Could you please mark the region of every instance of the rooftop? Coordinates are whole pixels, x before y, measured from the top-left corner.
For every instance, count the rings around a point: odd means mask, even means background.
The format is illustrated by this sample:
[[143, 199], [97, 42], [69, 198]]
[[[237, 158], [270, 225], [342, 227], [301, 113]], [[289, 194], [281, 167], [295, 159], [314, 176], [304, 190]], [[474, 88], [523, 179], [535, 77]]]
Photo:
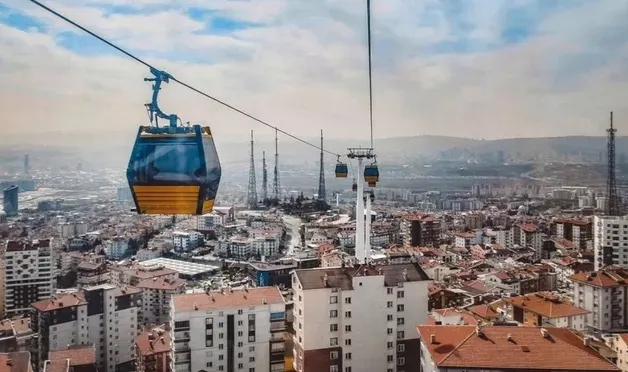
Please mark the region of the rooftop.
[[628, 286], [628, 272], [626, 269], [613, 267], [609, 267], [599, 271], [588, 273], [584, 272], [575, 274], [568, 278], [573, 281], [582, 283], [588, 285], [599, 287], [611, 287]]
[[573, 305], [567, 301], [549, 293], [537, 293], [522, 296], [507, 298], [504, 301], [514, 306], [550, 319], [568, 317], [580, 315], [585, 315], [589, 313], [588, 311]]
[[170, 352], [170, 334], [162, 327], [156, 327], [156, 328], [147, 330], [141, 333], [136, 337], [135, 342], [138, 352], [144, 357], [156, 354]]
[[417, 327], [420, 337], [431, 355], [432, 360], [439, 367], [460, 369], [465, 368], [500, 370], [504, 369], [534, 371], [558, 370], [571, 371], [620, 371], [612, 363], [602, 357], [589, 347], [571, 330], [563, 328], [552, 328], [493, 326], [482, 328], [478, 333], [475, 326], [442, 326], [422, 325]]
[[320, 268], [296, 270], [296, 274], [304, 290], [328, 288], [340, 288], [344, 290], [353, 290], [353, 278], [360, 276], [373, 276], [384, 275], [385, 286], [396, 286], [400, 283], [406, 282], [423, 281], [429, 280], [429, 278], [422, 268], [416, 263], [409, 264], [375, 265], [361, 265], [353, 267]]
[[181, 274], [190, 276], [213, 272], [218, 270], [219, 267], [211, 265], [197, 263], [167, 258], [160, 257], [140, 262], [139, 264], [143, 266], [153, 266], [157, 265], [165, 267], [167, 269], [172, 270]]
[[91, 365], [96, 362], [96, 354], [94, 344], [90, 345], [73, 345], [66, 349], [53, 351], [49, 351], [49, 360], [53, 361], [64, 360], [70, 360], [70, 366], [82, 366]]
[[172, 298], [174, 310], [178, 312], [183, 311], [192, 311], [196, 310], [203, 311], [214, 309], [237, 308], [285, 303], [284, 299], [277, 287], [260, 287], [255, 288], [236, 290], [226, 290], [214, 292], [193, 293], [173, 295]]

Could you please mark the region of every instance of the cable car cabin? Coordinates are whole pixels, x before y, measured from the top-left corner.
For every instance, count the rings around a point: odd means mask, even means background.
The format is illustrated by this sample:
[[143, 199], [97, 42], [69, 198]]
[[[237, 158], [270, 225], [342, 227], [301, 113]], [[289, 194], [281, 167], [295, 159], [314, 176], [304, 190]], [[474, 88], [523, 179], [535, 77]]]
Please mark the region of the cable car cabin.
[[194, 125], [190, 127], [162, 127], [140, 126], [127, 170], [127, 177], [138, 214], [199, 215], [212, 211], [221, 177], [221, 167], [210, 128]]
[[357, 183], [354, 182], [352, 186], [352, 190], [353, 192], [357, 192], [358, 188], [358, 187]]
[[373, 164], [370, 165], [367, 165], [364, 170], [364, 175], [365, 181], [369, 183], [369, 187], [371, 183], [375, 183], [379, 181], [379, 173], [377, 165]]
[[376, 182], [368, 182], [368, 186], [371, 187], [376, 187]]
[[348, 174], [348, 167], [346, 163], [337, 163], [335, 167], [335, 172], [336, 178], [347, 178]]

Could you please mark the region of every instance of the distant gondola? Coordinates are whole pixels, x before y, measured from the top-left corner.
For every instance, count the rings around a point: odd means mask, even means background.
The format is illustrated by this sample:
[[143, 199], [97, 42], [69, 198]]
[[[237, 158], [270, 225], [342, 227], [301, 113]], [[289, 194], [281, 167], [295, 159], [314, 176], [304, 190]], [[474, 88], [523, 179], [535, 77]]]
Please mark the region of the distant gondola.
[[338, 158], [338, 161], [335, 167], [335, 174], [336, 178], [347, 178], [348, 176], [348, 167], [346, 163], [342, 163]]
[[[165, 115], [157, 106], [157, 97], [162, 81], [168, 83], [169, 75], [164, 72], [151, 69], [156, 78], [144, 80], [154, 81], [152, 102], [148, 106], [152, 124], [154, 118], [155, 126], [140, 126], [127, 169], [127, 179], [139, 214], [173, 214], [201, 215], [212, 211], [221, 177], [221, 168], [210, 127], [197, 125], [187, 126], [180, 125], [177, 115]], [[170, 121], [168, 126], [159, 127], [157, 123], [158, 117]]]
[[373, 183], [377, 183], [379, 180], [379, 171], [377, 166], [374, 162], [373, 164], [367, 165], [364, 170], [364, 178], [367, 183], [369, 183], [369, 187]]

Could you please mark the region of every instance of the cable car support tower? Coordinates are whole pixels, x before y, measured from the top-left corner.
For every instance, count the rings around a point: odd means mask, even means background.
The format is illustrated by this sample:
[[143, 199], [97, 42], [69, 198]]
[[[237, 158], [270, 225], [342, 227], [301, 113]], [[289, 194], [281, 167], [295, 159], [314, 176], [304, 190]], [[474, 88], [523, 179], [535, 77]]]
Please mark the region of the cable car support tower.
[[256, 209], [258, 202], [256, 184], [255, 170], [254, 155], [254, 147], [253, 130], [251, 130], [251, 140], [250, 144], [251, 148], [250, 159], [249, 182], [248, 184], [247, 203], [247, 207], [250, 209]]

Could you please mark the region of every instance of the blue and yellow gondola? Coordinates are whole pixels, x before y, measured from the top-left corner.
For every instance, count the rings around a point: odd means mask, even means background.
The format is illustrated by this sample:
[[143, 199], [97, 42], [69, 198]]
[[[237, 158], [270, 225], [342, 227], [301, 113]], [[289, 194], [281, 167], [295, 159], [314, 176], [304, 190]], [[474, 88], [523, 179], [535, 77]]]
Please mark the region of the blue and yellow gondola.
[[157, 106], [157, 96], [162, 82], [168, 82], [170, 76], [163, 72], [151, 69], [155, 78], [145, 80], [156, 82], [153, 86], [153, 101], [148, 105], [151, 121], [161, 118], [169, 121], [169, 125], [161, 127], [157, 125], [141, 126], [138, 131], [127, 169], [127, 178], [138, 214], [166, 214], [201, 215], [212, 211], [221, 177], [221, 167], [211, 130], [208, 126], [193, 125], [189, 126], [180, 125], [177, 115], [165, 115]]

